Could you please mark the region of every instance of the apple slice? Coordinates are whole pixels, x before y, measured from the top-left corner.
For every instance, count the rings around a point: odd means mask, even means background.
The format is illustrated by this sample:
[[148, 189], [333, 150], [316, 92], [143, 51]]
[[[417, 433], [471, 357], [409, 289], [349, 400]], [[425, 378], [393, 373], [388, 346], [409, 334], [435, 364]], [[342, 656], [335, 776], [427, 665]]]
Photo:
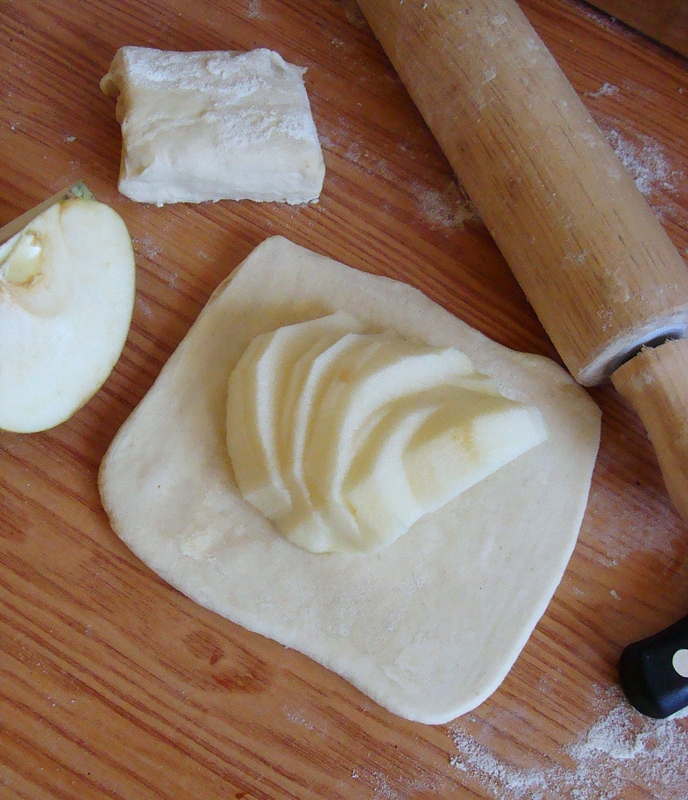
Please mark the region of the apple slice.
[[359, 525], [362, 541], [372, 549], [378, 549], [404, 533], [425, 514], [436, 511], [474, 485], [547, 438], [548, 434], [541, 414], [537, 408], [512, 401], [498, 395], [470, 390], [460, 386], [447, 386], [424, 395], [411, 396], [394, 405], [358, 452], [341, 491], [343, 501]]
[[[372, 350], [365, 350], [357, 357], [341, 360], [336, 378], [329, 386], [317, 411], [309, 448], [304, 457], [307, 484], [321, 505], [331, 533], [329, 549], [360, 551], [375, 549], [383, 542], [366, 540], [342, 495], [342, 485], [356, 453], [388, 405], [401, 398], [456, 380], [461, 376], [476, 372], [467, 356], [452, 348], [440, 349], [404, 339], [390, 331], [371, 345]], [[384, 542], [391, 540], [385, 535]]]
[[404, 465], [403, 458], [409, 443], [419, 428], [438, 408], [438, 401], [432, 396], [420, 404], [417, 397], [412, 397], [409, 402], [396, 403], [394, 411], [386, 414], [375, 427], [365, 443], [357, 452], [342, 484], [341, 491], [344, 504], [355, 519], [359, 529], [361, 540], [378, 544], [370, 549], [375, 549], [394, 540], [405, 533], [415, 521], [423, 515], [424, 509], [412, 490]]
[[66, 420], [90, 399], [106, 380], [120, 355], [129, 329], [134, 303], [135, 266], [130, 236], [122, 219], [108, 206], [86, 198], [73, 198], [53, 205], [34, 219], [21, 231], [0, 246], [0, 339], [3, 351], [0, 361], [0, 428], [17, 432], [35, 432], [50, 428]]
[[292, 399], [299, 392], [297, 388], [305, 378], [304, 372], [316, 356], [348, 332], [360, 329], [360, 323], [348, 314], [340, 311], [328, 316], [286, 326], [253, 339], [229, 379], [227, 406], [227, 446], [241, 492], [250, 503], [271, 519], [280, 518], [292, 509], [291, 497], [281, 474], [285, 442], [280, 422], [284, 409], [293, 405], [294, 399], [287, 400], [288, 389]]
[[289, 442], [283, 475], [290, 492], [292, 507], [289, 513], [278, 519], [273, 520], [282, 534], [295, 544], [315, 552], [323, 552], [330, 549], [331, 531], [323, 519], [319, 506], [312, 496], [305, 474], [305, 455], [307, 446], [312, 434], [314, 410], [318, 408], [322, 395], [336, 373], [341, 358], [346, 355], [358, 353], [369, 345], [369, 336], [364, 334], [348, 333], [315, 357], [308, 367], [308, 359], [304, 358], [300, 368], [306, 370], [305, 379], [298, 372], [289, 393], [289, 403], [293, 411], [283, 417], [284, 435], [289, 437]]
[[365, 334], [356, 319], [343, 311], [326, 317], [286, 326], [252, 339], [228, 380], [227, 446], [242, 495], [276, 525], [283, 537], [312, 552], [369, 552], [379, 550], [403, 534], [424, 515], [438, 509], [483, 478], [548, 437], [539, 410], [504, 398], [493, 381], [476, 370], [469, 357], [453, 347], [439, 348], [405, 338], [391, 330]]
[[488, 397], [475, 392], [464, 392], [455, 402], [440, 409], [425, 420], [409, 443], [403, 457], [403, 466], [413, 493], [426, 513], [434, 511], [528, 450], [546, 440], [549, 436], [539, 409], [496, 396]]

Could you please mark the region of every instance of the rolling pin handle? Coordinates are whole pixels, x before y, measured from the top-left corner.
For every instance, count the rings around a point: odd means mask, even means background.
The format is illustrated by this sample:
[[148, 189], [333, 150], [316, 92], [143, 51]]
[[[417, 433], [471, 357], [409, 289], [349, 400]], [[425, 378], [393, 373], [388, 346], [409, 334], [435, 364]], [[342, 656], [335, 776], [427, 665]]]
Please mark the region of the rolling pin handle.
[[619, 663], [619, 675], [620, 683], [630, 703], [640, 712], [654, 718], [662, 719], [672, 715], [688, 706], [688, 615], [659, 633], [627, 646], [622, 653]]
[[688, 521], [688, 339], [668, 340], [654, 348], [647, 347], [616, 370], [611, 377], [612, 382], [619, 392], [637, 412], [647, 431], [656, 453], [668, 493], [676, 508], [684, 520]]
[[[614, 386], [636, 411], [644, 424], [654, 447], [669, 495], [684, 520], [688, 520], [688, 339], [668, 340], [655, 347], [646, 347], [616, 370], [611, 377]], [[619, 662], [619, 677], [621, 685], [630, 703], [639, 711], [653, 718], [665, 718], [688, 706], [688, 615], [681, 620], [655, 635], [625, 647]]]

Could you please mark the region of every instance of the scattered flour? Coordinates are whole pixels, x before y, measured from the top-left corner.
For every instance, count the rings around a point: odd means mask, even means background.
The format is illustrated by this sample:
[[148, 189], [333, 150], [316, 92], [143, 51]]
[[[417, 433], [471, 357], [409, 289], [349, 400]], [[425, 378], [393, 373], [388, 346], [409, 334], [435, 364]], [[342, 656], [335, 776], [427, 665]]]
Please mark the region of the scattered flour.
[[143, 237], [132, 237], [132, 241], [136, 247], [136, 251], [147, 258], [150, 262], [149, 267], [157, 276], [167, 284], [168, 289], [173, 290], [177, 288], [178, 278], [178, 273], [156, 263], [156, 258], [162, 250], [152, 237], [148, 236]]
[[596, 10], [584, 3], [577, 3], [577, 13], [594, 22], [599, 27], [606, 30], [618, 33], [624, 33], [629, 34], [630, 30], [620, 22], [611, 16]]
[[647, 135], [635, 134], [633, 139], [625, 137], [615, 129], [608, 129], [604, 132], [610, 144], [623, 164], [634, 180], [639, 190], [661, 215], [663, 209], [656, 206], [661, 202], [660, 196], [675, 196], [679, 193], [683, 178], [681, 171], [673, 168], [665, 151], [660, 143]]
[[385, 774], [381, 771], [364, 767], [354, 767], [351, 771], [351, 778], [359, 781], [372, 788], [372, 800], [413, 800], [421, 794], [428, 795], [428, 794], [445, 796], [447, 788], [444, 781], [433, 776], [419, 774], [411, 780], [396, 774]]
[[590, 92], [586, 93], [588, 97], [594, 98], [604, 96], [611, 96], [619, 93], [619, 88], [616, 86], [607, 82], [605, 82], [600, 89], [594, 92]]
[[[657, 800], [688, 800], [688, 728], [675, 717], [668, 720], [652, 720], [638, 713], [629, 706], [618, 688], [614, 687], [598, 698], [596, 705], [602, 716], [575, 741], [564, 749], [562, 763], [548, 763], [529, 768], [522, 768], [501, 760], [485, 746], [457, 726], [450, 731], [458, 751], [451, 759], [451, 764], [481, 785], [496, 800], [558, 800], [565, 797], [574, 800], [624, 800], [637, 785]], [[568, 758], [570, 766], [563, 763]]]
[[[683, 523], [676, 519], [675, 513], [667, 503], [659, 501], [653, 504], [653, 512], [650, 516], [630, 507], [615, 505], [614, 525], [605, 524], [599, 527], [600, 534], [591, 540], [599, 562], [608, 567], [614, 566], [633, 553], [654, 552], [672, 560], [680, 559], [685, 535]], [[604, 492], [593, 490], [589, 495], [588, 512], [592, 519], [607, 519], [610, 500], [609, 496]]]
[[146, 236], [142, 237], [132, 237], [133, 243], [141, 248], [143, 254], [149, 259], [153, 259], [160, 253], [160, 248], [151, 236]]
[[425, 219], [431, 226], [445, 228], [461, 227], [469, 220], [477, 221], [479, 216], [475, 208], [463, 190], [454, 181], [450, 181], [442, 190], [417, 183], [412, 184], [410, 188], [416, 200]]
[[263, 12], [261, 4], [261, 0], [250, 0], [246, 14], [247, 18], [252, 19], [266, 19], [265, 15]]
[[141, 310], [145, 318], [150, 320], [152, 318], [153, 314], [150, 304], [146, 299], [137, 295], [136, 304]]
[[304, 714], [300, 710], [290, 707], [286, 707], [284, 710], [285, 715], [288, 720], [294, 724], [302, 726], [307, 729], [315, 731], [316, 727], [308, 721]]

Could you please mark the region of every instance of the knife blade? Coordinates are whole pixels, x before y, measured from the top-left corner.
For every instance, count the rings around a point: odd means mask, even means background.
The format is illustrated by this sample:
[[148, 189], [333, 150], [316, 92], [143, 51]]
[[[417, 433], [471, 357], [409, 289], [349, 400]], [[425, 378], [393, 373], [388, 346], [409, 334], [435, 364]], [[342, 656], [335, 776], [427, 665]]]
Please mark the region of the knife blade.
[[0, 228], [0, 246], [20, 232], [32, 221], [42, 213], [55, 204], [67, 199], [75, 197], [82, 197], [88, 199], [93, 199], [93, 195], [85, 184], [81, 181], [59, 191], [53, 195], [19, 216]]

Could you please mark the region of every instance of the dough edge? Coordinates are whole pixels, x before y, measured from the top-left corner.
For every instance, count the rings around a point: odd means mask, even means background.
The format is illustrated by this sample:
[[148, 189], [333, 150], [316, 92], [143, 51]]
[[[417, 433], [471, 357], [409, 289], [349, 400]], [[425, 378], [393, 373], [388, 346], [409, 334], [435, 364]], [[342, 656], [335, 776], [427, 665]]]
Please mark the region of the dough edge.
[[[188, 597], [236, 623], [300, 651], [334, 671], [385, 708], [408, 719], [433, 724], [448, 722], [483, 702], [502, 682], [550, 601], [573, 550], [584, 512], [599, 441], [600, 413], [595, 404], [561, 367], [543, 357], [516, 353], [488, 339], [407, 284], [352, 269], [276, 236], [265, 240], [220, 284], [149, 392], [119, 431], [102, 463], [99, 479], [102, 501], [116, 532], [141, 560]], [[550, 428], [550, 439], [415, 527], [398, 542], [373, 557], [307, 554], [280, 538], [269, 523], [239, 497], [232, 485], [223, 437], [219, 447], [203, 442], [204, 453], [187, 456], [186, 478], [211, 463], [215, 472], [180, 520], [155, 504], [155, 480], [168, 481], [167, 499], [179, 488], [148, 451], [154, 437], [143, 435], [162, 408], [177, 430], [193, 409], [196, 419], [179, 447], [204, 436], [199, 430], [219, 413], [218, 398], [229, 371], [253, 335], [289, 322], [329, 313], [343, 307], [376, 327], [391, 327], [439, 346], [455, 345], [469, 354], [478, 368], [491, 375], [510, 397], [539, 405]], [[485, 530], [484, 514], [474, 509], [507, 481], [528, 493], [534, 476], [522, 474], [534, 465], [542, 496], [516, 502], [518, 514], [539, 513], [553, 530], [530, 532], [529, 537], [496, 563], [494, 576], [479, 546], [482, 537], [491, 548], [513, 547], [503, 529], [512, 522], [509, 509], [496, 517], [502, 533]], [[479, 570], [456, 563], [455, 574], [472, 581], [474, 573], [496, 582], [467, 594], [468, 614], [478, 614], [473, 625], [439, 604], [457, 600], [443, 588], [436, 596], [418, 562], [447, 570], [445, 562], [467, 553], [477, 553]], [[213, 386], [199, 399], [198, 380], [183, 381], [183, 393], [170, 405], [168, 392], [181, 378], [191, 359], [212, 359], [222, 349], [224, 362], [212, 368]], [[460, 548], [452, 538], [449, 553], [441, 548], [458, 523], [467, 520], [479, 534], [472, 538], [462, 531]], [[527, 579], [525, 592], [496, 585], [498, 580]], [[552, 481], [567, 498], [565, 510], [551, 503]], [[370, 601], [371, 584], [376, 583], [388, 594]], [[257, 572], [263, 574], [262, 585], [243, 595]], [[382, 606], [378, 619], [360, 619], [376, 605]], [[491, 615], [479, 606], [481, 595], [494, 605]], [[406, 573], [393, 582], [388, 575], [406, 564]], [[429, 611], [437, 615], [435, 626], [423, 627]], [[275, 611], [274, 588], [286, 613]], [[223, 333], [230, 339], [220, 349], [216, 341]], [[367, 593], [361, 606], [353, 588]], [[498, 617], [511, 614], [507, 627]], [[518, 531], [529, 527], [519, 518]], [[542, 459], [549, 464], [542, 478]]]

